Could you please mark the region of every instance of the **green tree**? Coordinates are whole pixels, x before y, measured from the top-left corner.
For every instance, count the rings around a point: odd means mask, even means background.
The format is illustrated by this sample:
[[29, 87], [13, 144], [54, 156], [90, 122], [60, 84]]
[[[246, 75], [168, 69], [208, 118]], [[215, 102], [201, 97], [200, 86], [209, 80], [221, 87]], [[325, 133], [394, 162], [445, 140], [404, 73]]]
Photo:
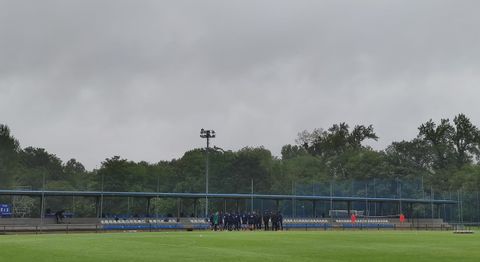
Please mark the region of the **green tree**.
[[33, 189], [39, 189], [43, 188], [43, 177], [45, 177], [46, 189], [48, 189], [48, 184], [57, 181], [62, 181], [66, 179], [65, 175], [64, 175], [62, 162], [56, 155], [48, 153], [45, 149], [41, 148], [27, 147], [19, 153], [21, 169], [17, 174], [15, 181], [17, 186], [27, 186]]
[[177, 181], [175, 189], [176, 192], [205, 192], [205, 154], [204, 150], [200, 149], [197, 149], [186, 152], [182, 157], [182, 158], [175, 161], [176, 181]]
[[351, 132], [348, 124], [344, 123], [335, 124], [326, 131], [320, 129], [316, 129], [312, 132], [304, 131], [299, 134], [297, 141], [300, 144], [311, 154], [323, 157], [329, 157], [341, 154], [349, 150], [357, 150], [363, 148], [362, 142], [368, 139], [378, 140], [378, 136], [374, 132], [373, 126], [356, 125]]
[[477, 127], [471, 123], [470, 119], [463, 114], [459, 114], [453, 119], [453, 124], [447, 119], [441, 119], [438, 124], [430, 120], [420, 126], [419, 129], [418, 139], [427, 145], [428, 149], [423, 152], [428, 153], [431, 161], [429, 171], [431, 175], [429, 179], [430, 183], [438, 188], [447, 189], [451, 187], [451, 181], [457, 180], [454, 177], [463, 166], [472, 164], [474, 155], [478, 158], [480, 153], [479, 148], [479, 131]]
[[477, 127], [471, 123], [470, 119], [463, 114], [459, 114], [453, 119], [454, 125], [454, 131], [452, 135], [452, 141], [456, 152], [457, 166], [460, 167], [464, 165], [472, 162], [473, 156], [480, 157], [480, 152], [479, 145], [480, 133]]
[[453, 159], [455, 159], [454, 154], [452, 137], [455, 130], [450, 123], [448, 119], [441, 119], [438, 125], [432, 120], [430, 120], [423, 124], [419, 127], [419, 131], [418, 138], [428, 143], [432, 150], [432, 156], [433, 160], [432, 167], [435, 169], [442, 169], [447, 168], [454, 163]]
[[136, 174], [132, 172], [132, 166], [136, 164], [118, 156], [115, 156], [111, 158], [107, 158], [102, 164], [101, 168], [97, 172], [96, 178], [97, 186], [96, 185], [97, 191], [101, 189], [103, 182], [103, 191], [115, 191], [119, 192], [124, 191], [129, 191], [134, 188], [138, 186], [138, 181], [134, 178], [136, 178]]
[[308, 154], [306, 150], [301, 146], [296, 145], [292, 145], [288, 144], [290, 145], [284, 145], [281, 150], [282, 159], [285, 160], [294, 158], [299, 156], [303, 156]]
[[409, 141], [394, 142], [385, 149], [385, 157], [391, 173], [396, 175], [396, 177], [407, 178], [416, 178], [429, 175], [432, 170], [433, 156], [430, 147], [426, 141], [417, 138]]
[[250, 192], [252, 179], [254, 182], [254, 188], [255, 192], [266, 192], [269, 190], [272, 180], [271, 174], [272, 174], [271, 170], [273, 158], [270, 151], [260, 147], [254, 148], [246, 147], [238, 151], [231, 167], [230, 174], [226, 180], [231, 189], [231, 192], [239, 192], [246, 193]]
[[19, 167], [19, 152], [21, 151], [18, 140], [15, 139], [11, 134], [11, 132], [8, 126], [0, 124], [0, 183], [4, 188], [8, 188], [14, 184], [14, 179], [16, 171]]

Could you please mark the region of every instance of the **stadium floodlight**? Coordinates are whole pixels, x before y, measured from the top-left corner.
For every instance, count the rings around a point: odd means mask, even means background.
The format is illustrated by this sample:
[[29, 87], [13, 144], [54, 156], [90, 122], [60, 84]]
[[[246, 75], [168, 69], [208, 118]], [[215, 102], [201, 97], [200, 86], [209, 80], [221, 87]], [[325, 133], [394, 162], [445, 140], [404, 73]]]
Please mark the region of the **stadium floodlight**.
[[215, 138], [216, 135], [214, 130], [206, 130], [202, 128], [200, 131], [200, 137], [202, 138], [206, 138], [207, 142], [206, 153], [206, 172], [205, 177], [206, 175], [205, 184], [206, 182], [205, 195], [205, 218], [209, 217], [208, 216], [208, 195], [209, 177], [208, 179], [209, 171], [209, 159], [208, 155], [210, 147], [210, 140], [211, 138]]

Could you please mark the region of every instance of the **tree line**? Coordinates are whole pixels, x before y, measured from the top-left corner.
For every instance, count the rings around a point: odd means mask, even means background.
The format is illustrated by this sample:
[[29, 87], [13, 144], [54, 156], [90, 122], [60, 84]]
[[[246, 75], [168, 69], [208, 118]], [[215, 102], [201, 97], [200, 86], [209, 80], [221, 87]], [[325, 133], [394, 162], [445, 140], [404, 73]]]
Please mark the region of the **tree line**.
[[[326, 183], [333, 180], [338, 181], [382, 179], [422, 179], [426, 185], [436, 191], [478, 191], [480, 183], [480, 131], [465, 114], [460, 114], [451, 119], [430, 120], [418, 126], [418, 134], [414, 139], [394, 142], [382, 150], [376, 150], [366, 145], [365, 141], [379, 139], [372, 125], [356, 125], [352, 127], [346, 123], [335, 124], [327, 129], [316, 129], [299, 133], [295, 144], [283, 145], [280, 157], [273, 156], [269, 150], [263, 147], [246, 147], [237, 151], [221, 151], [210, 149], [209, 153], [210, 163], [209, 177], [210, 193], [250, 193], [253, 179], [256, 193], [289, 194], [292, 189], [292, 182], [305, 184]], [[7, 125], [0, 124], [0, 189], [41, 189], [45, 177], [45, 188], [54, 190], [98, 190], [111, 191], [192, 192], [205, 192], [205, 148], [191, 149], [178, 159], [153, 163], [131, 161], [116, 155], [103, 161], [99, 169], [88, 170], [74, 158], [64, 162], [57, 156], [42, 148], [28, 147], [22, 148]], [[78, 212], [91, 212], [93, 203], [86, 200], [79, 200], [74, 205]], [[165, 202], [161, 205], [173, 208], [173, 204]]]

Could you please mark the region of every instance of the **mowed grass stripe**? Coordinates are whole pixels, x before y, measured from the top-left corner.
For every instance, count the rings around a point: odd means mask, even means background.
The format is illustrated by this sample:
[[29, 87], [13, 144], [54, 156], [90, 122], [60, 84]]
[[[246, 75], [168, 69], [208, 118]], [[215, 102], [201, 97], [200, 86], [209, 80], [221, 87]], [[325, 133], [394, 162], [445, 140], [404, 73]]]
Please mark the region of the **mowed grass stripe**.
[[196, 261], [214, 262], [219, 261], [374, 261], [436, 261], [480, 261], [480, 235], [455, 235], [451, 232], [379, 231], [368, 231], [266, 232], [206, 232], [196, 231], [192, 232], [127, 233], [93, 234], [25, 235], [10, 235], [0, 236], [0, 261], [32, 261], [36, 262], [49, 261]]

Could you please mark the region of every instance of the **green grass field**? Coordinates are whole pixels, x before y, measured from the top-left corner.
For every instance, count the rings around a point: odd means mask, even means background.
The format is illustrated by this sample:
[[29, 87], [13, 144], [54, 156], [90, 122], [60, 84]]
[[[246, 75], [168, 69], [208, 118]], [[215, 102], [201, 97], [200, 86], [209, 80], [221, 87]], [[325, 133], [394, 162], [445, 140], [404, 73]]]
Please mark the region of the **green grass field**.
[[277, 232], [205, 232], [197, 231], [193, 232], [126, 233], [98, 234], [13, 235], [0, 235], [0, 261], [25, 261], [44, 262], [60, 261], [64, 262], [79, 261], [206, 261], [212, 262], [253, 261], [400, 261], [463, 261], [480, 261], [480, 235], [455, 235], [451, 232], [377, 231]]

